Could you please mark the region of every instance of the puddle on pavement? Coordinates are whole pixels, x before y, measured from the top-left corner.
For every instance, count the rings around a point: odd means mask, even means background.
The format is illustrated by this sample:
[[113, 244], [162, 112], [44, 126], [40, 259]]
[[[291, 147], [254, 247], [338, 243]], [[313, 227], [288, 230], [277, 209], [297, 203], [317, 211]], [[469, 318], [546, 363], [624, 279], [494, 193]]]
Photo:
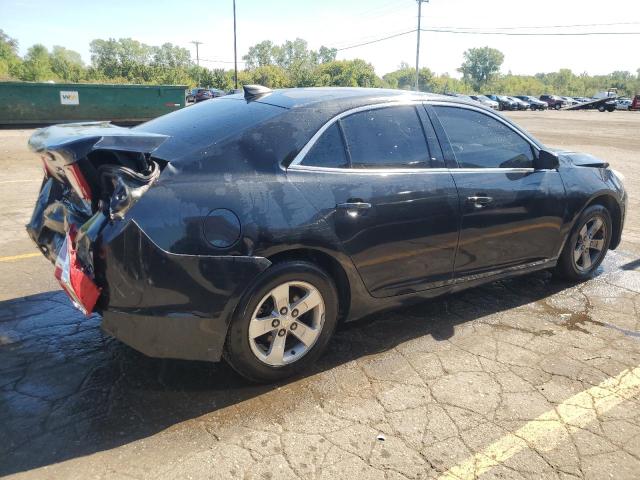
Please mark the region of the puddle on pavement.
[[530, 334], [537, 337], [547, 336], [551, 336], [555, 335], [555, 331], [547, 329], [535, 330], [525, 328], [514, 325], [502, 324], [497, 324], [494, 326], [497, 330], [508, 331], [516, 331], [524, 333]]
[[570, 331], [578, 331], [587, 334], [594, 333], [586, 328], [589, 324], [615, 330], [627, 336], [640, 338], [640, 332], [630, 330], [622, 328], [610, 323], [596, 320], [590, 315], [591, 306], [589, 301], [586, 306], [586, 311], [576, 312], [563, 308], [550, 305], [545, 299], [537, 303], [543, 308], [545, 313], [561, 319], [559, 325], [564, 327]]

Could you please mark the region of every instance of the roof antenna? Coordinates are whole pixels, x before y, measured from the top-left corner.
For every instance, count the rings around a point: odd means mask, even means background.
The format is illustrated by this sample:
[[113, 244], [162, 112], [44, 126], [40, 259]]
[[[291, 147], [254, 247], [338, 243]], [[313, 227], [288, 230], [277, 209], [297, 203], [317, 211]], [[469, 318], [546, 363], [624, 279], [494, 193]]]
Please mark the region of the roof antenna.
[[256, 99], [272, 92], [272, 90], [264, 86], [260, 85], [243, 85], [244, 97], [247, 101]]

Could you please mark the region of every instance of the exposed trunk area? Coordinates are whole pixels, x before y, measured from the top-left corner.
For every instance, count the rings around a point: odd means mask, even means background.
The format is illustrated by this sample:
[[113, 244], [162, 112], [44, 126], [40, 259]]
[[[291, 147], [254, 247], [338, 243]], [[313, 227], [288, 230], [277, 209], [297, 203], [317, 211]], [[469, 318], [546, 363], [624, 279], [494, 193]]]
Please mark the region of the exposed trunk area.
[[95, 284], [94, 256], [100, 233], [107, 222], [121, 220], [127, 212], [158, 178], [166, 163], [151, 157], [151, 152], [165, 140], [166, 136], [133, 131], [103, 123], [61, 125], [38, 130], [30, 139], [29, 146], [42, 158], [45, 175], [40, 194], [27, 230], [44, 255], [56, 265], [56, 277], [77, 306], [86, 313], [91, 312], [99, 296], [100, 288]]

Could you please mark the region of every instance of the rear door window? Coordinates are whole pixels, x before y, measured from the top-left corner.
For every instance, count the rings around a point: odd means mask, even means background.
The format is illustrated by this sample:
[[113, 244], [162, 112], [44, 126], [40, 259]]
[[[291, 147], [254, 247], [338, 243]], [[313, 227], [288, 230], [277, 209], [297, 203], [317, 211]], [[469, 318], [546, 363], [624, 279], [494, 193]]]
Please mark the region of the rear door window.
[[373, 109], [352, 114], [340, 120], [344, 134], [352, 168], [426, 168], [430, 166], [428, 149], [421, 122], [414, 106], [399, 106]]
[[348, 167], [348, 160], [346, 154], [342, 137], [338, 123], [333, 123], [320, 137], [305, 156], [301, 165], [330, 168], [344, 168]]
[[498, 120], [486, 114], [471, 109], [443, 106], [433, 106], [446, 133], [460, 168], [533, 168], [533, 148], [522, 136]]

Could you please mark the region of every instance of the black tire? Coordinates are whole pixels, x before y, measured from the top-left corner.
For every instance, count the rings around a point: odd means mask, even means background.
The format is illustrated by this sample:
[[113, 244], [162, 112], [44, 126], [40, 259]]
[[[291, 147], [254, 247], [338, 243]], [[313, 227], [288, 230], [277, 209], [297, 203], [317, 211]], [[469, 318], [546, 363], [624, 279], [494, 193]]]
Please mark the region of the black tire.
[[[584, 210], [576, 222], [569, 236], [559, 259], [556, 269], [556, 273], [563, 278], [572, 281], [583, 281], [591, 278], [604, 259], [608, 250], [610, 244], [612, 233], [612, 223], [610, 214], [606, 207], [599, 205], [593, 205]], [[603, 248], [591, 262], [590, 267], [586, 269], [581, 269], [574, 259], [574, 252], [578, 251], [580, 232], [583, 227], [596, 218], [602, 219], [604, 227], [604, 232], [602, 236], [603, 244]]]
[[605, 106], [604, 105], [600, 105], [599, 107], [598, 105], [598, 111], [601, 112], [605, 112], [606, 110]]
[[557, 104], [556, 103], [554, 107], [555, 109], [556, 110], [560, 110], [562, 107], [562, 105], [558, 103]]
[[[325, 350], [337, 324], [338, 308], [338, 297], [335, 285], [329, 275], [316, 265], [305, 261], [286, 261], [272, 265], [262, 274], [240, 301], [236, 313], [228, 330], [223, 356], [233, 369], [249, 380], [258, 383], [269, 383], [278, 381], [296, 374], [312, 366]], [[324, 321], [317, 339], [299, 359], [282, 366], [272, 366], [260, 360], [252, 350], [249, 338], [249, 326], [253, 315], [263, 298], [276, 287], [287, 282], [304, 282], [313, 286], [321, 294], [325, 310]]]

